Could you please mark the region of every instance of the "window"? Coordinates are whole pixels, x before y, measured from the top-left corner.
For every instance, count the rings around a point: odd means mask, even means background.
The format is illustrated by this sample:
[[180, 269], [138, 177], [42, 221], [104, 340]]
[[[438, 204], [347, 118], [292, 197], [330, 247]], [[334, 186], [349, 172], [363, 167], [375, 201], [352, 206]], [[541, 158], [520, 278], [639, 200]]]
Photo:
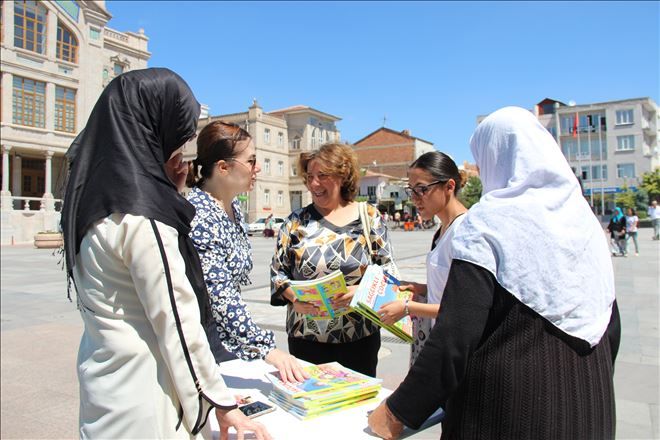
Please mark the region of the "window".
[[630, 163], [631, 164], [617, 164], [617, 177], [620, 178], [635, 178], [634, 164]]
[[283, 176], [284, 164], [284, 162], [283, 161], [279, 161], [278, 164], [278, 174], [279, 176]]
[[75, 133], [75, 122], [76, 106], [75, 102], [76, 90], [64, 87], [56, 86], [55, 115], [55, 130]]
[[264, 173], [266, 174], [270, 174], [270, 159], [265, 159], [264, 162]]
[[284, 140], [284, 134], [282, 132], [278, 132], [278, 141], [277, 143], [279, 147], [283, 146]]
[[294, 177], [298, 175], [298, 167], [297, 163], [293, 163], [291, 167], [291, 176], [295, 176]]
[[264, 142], [267, 144], [271, 143], [270, 142], [270, 129], [264, 129]]
[[265, 189], [264, 192], [264, 205], [266, 206], [270, 206], [270, 191], [269, 189]]
[[633, 151], [635, 148], [635, 139], [634, 135], [628, 135], [626, 136], [617, 136], [617, 151]]
[[122, 64], [118, 63], [114, 63], [114, 68], [113, 68], [115, 77], [116, 76], [121, 75], [124, 71], [124, 67]]
[[633, 110], [631, 109], [627, 109], [625, 110], [617, 110], [616, 113], [616, 125], [630, 125], [634, 123], [633, 118]]
[[283, 191], [278, 191], [277, 200], [277, 206], [282, 206], [283, 204]]
[[291, 149], [295, 150], [299, 150], [300, 148], [301, 139], [300, 136], [296, 136], [293, 140], [291, 145]]
[[368, 186], [367, 188], [367, 192], [368, 196], [370, 196], [375, 197], [376, 193], [376, 186]]
[[597, 180], [603, 178], [601, 179], [606, 179], [607, 177], [607, 166], [605, 165], [595, 165], [597, 166], [592, 166], [591, 170], [592, 172], [592, 179]]
[[46, 83], [29, 79], [13, 76], [13, 83], [12, 107], [13, 113], [13, 123], [22, 125], [45, 128], [45, 95]]
[[589, 166], [582, 166], [581, 168], [581, 172], [580, 177], [585, 181], [592, 180], [590, 179], [589, 170], [590, 172]]
[[56, 58], [73, 63], [77, 63], [78, 46], [78, 42], [77, 40], [71, 31], [59, 22], [58, 21], [57, 35]]
[[14, 4], [14, 46], [41, 54], [45, 54], [46, 44], [46, 19], [47, 9], [37, 1], [17, 0]]

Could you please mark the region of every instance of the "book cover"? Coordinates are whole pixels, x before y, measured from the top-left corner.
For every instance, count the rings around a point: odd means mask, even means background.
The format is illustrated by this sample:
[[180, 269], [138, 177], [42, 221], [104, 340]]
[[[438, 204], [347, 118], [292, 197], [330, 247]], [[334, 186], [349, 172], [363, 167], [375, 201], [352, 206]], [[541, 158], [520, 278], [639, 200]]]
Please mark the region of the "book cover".
[[376, 384], [380, 384], [381, 380], [361, 374], [343, 366], [337, 362], [316, 365], [308, 365], [303, 367], [311, 377], [302, 382], [284, 382], [277, 371], [266, 373], [266, 376], [273, 385], [276, 390], [289, 397], [294, 398], [319, 394], [326, 398], [331, 391], [337, 391], [347, 387], [359, 384], [366, 386], [371, 386]]
[[413, 342], [412, 333], [412, 321], [410, 316], [406, 316], [392, 325], [386, 325], [380, 320], [380, 316], [377, 313], [381, 306], [389, 302], [397, 300], [410, 299], [412, 296], [411, 292], [399, 290], [400, 281], [377, 265], [370, 265], [365, 272], [352, 300], [350, 306], [356, 311], [380, 326], [386, 329], [403, 340], [409, 343]]
[[291, 281], [290, 286], [294, 292], [299, 301], [310, 302], [319, 308], [320, 314], [315, 316], [311, 315], [306, 315], [310, 318], [316, 320], [325, 320], [332, 319], [347, 313], [350, 311], [350, 307], [337, 308], [333, 308], [332, 303], [333, 298], [338, 295], [347, 291], [345, 280], [341, 272], [337, 270], [323, 277], [314, 280], [298, 281]]

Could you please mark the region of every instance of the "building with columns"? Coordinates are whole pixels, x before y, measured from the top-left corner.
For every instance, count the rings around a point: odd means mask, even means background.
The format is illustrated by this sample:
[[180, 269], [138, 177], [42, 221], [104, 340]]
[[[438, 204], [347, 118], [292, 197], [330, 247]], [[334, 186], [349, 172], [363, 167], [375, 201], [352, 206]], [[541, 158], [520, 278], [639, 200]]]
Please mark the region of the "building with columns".
[[[211, 121], [220, 120], [236, 123], [249, 132], [255, 144], [257, 158], [262, 170], [258, 175], [254, 189], [241, 197], [243, 210], [249, 223], [272, 213], [276, 217], [287, 217], [292, 211], [311, 203], [311, 198], [298, 172], [298, 160], [301, 152], [316, 149], [326, 142], [339, 142], [341, 137], [336, 125], [340, 118], [307, 106], [299, 105], [269, 112], [265, 112], [255, 99], [246, 112], [219, 115], [200, 120], [198, 132]], [[186, 158], [190, 159], [196, 156], [196, 145], [191, 144], [186, 145]]]
[[117, 75], [129, 70], [146, 68], [151, 54], [147, 50], [148, 39], [142, 30], [135, 32], [119, 32], [107, 26], [112, 16], [105, 6], [105, 1], [44, 1], [9, 0], [0, 2], [0, 69], [1, 73], [0, 130], [0, 142], [2, 150], [2, 174], [1, 201], [2, 223], [1, 244], [32, 242], [35, 232], [58, 229], [65, 170], [64, 154], [85, 123], [103, 88]]

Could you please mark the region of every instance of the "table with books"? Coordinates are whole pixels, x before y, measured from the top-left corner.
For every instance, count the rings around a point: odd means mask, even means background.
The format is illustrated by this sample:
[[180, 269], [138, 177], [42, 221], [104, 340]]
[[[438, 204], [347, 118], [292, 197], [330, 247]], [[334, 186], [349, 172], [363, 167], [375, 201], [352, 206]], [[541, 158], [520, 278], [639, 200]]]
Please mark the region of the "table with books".
[[[264, 424], [275, 439], [295, 440], [312, 438], [316, 440], [331, 439], [376, 439], [368, 428], [367, 413], [374, 408], [385, 398], [391, 394], [390, 390], [381, 387], [379, 379], [372, 379], [346, 369], [335, 363], [318, 366], [310, 366], [315, 375], [303, 384], [299, 385], [305, 389], [294, 389], [295, 385], [290, 385], [288, 390], [278, 382], [278, 374], [272, 367], [260, 360], [248, 362], [240, 360], [232, 360], [221, 364], [221, 370], [226, 384], [235, 391], [236, 396], [266, 403], [275, 407], [275, 411], [259, 416], [256, 420]], [[437, 440], [440, 436], [439, 416], [432, 416], [419, 431], [407, 430], [402, 438]], [[216, 419], [211, 414], [209, 418], [215, 439], [220, 438]], [[230, 430], [230, 439], [236, 439], [235, 431]]]

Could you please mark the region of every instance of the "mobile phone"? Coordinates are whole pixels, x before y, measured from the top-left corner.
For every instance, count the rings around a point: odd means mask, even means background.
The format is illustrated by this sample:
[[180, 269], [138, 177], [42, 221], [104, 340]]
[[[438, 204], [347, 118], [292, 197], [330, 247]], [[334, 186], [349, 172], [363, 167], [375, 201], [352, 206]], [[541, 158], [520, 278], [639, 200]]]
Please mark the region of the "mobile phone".
[[239, 411], [240, 409], [247, 417], [252, 418], [274, 411], [275, 407], [259, 401], [255, 401], [253, 402], [239, 407]]

